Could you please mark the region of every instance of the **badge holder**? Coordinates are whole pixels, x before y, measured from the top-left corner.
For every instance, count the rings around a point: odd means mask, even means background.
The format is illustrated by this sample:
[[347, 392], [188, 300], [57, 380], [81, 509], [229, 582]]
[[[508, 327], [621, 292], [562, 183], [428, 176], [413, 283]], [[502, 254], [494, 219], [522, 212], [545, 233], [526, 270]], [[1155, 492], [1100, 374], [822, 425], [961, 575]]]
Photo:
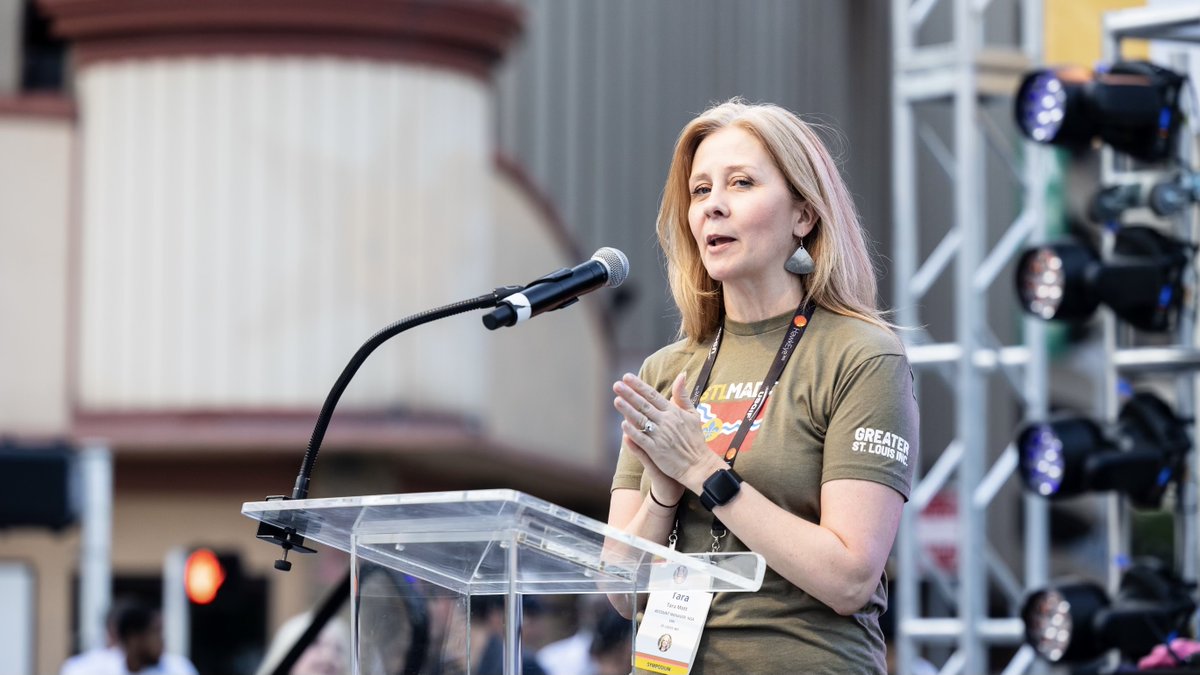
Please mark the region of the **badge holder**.
[[670, 675], [686, 675], [692, 668], [712, 598], [712, 580], [702, 571], [697, 571], [677, 562], [657, 560], [650, 569], [651, 591], [634, 642], [634, 667], [641, 670]]

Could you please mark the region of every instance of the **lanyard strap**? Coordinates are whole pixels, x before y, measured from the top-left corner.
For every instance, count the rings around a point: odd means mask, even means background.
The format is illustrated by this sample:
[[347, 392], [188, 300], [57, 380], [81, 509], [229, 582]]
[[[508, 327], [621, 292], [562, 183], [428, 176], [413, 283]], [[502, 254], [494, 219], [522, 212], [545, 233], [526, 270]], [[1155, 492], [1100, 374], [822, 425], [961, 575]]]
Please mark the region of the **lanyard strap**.
[[[816, 308], [814, 304], [806, 302], [797, 307], [781, 344], [758, 393], [747, 410], [724, 456], [731, 468], [736, 460], [741, 447], [770, 394], [780, 379], [783, 370], [802, 338]], [[724, 329], [720, 326], [692, 391], [691, 400], [693, 407], [697, 405], [707, 385], [720, 348]], [[727, 534], [727, 530], [715, 515], [710, 532], [714, 539], [713, 552], [719, 551], [719, 540]], [[683, 510], [677, 511], [674, 534], [677, 538]]]
[[[815, 310], [815, 305], [804, 303], [797, 308], [782, 342], [758, 393], [747, 410], [738, 429], [723, 458], [732, 466], [743, 442], [771, 392], [778, 382], [783, 370], [800, 341]], [[720, 348], [723, 334], [723, 327], [719, 328], [692, 393], [691, 400], [693, 407], [697, 405], [707, 385]]]

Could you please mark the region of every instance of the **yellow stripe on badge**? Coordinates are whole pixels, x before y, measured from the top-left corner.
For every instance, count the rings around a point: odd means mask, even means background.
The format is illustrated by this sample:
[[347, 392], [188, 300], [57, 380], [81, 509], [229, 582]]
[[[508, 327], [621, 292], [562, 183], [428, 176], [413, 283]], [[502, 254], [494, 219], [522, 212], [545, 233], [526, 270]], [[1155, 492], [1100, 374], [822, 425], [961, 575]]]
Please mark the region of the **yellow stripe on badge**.
[[657, 658], [652, 659], [638, 652], [635, 658], [635, 668], [654, 673], [662, 673], [666, 675], [686, 675], [689, 671], [688, 665], [684, 663], [672, 660]]

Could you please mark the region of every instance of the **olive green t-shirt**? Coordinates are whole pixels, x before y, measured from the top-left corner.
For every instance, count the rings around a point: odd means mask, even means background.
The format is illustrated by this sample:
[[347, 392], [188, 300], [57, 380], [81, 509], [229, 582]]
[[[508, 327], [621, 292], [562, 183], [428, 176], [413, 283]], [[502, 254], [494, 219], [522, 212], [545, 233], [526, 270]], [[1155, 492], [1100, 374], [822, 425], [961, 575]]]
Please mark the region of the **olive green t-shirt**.
[[[735, 467], [744, 480], [784, 509], [813, 523], [820, 523], [820, 485], [834, 479], [868, 480], [886, 485], [908, 498], [917, 452], [918, 415], [911, 370], [900, 342], [891, 332], [864, 321], [818, 309], [738, 454]], [[885, 647], [878, 620], [887, 603], [884, 577], [866, 605], [852, 616], [841, 616], [767, 567], [762, 589], [754, 593], [717, 593], [713, 600], [693, 673], [885, 673]], [[721, 348], [698, 408], [709, 447], [722, 457], [765, 376], [793, 314], [744, 325], [726, 319]], [[679, 372], [688, 372], [687, 391], [691, 392], [711, 345], [679, 341], [660, 350], [644, 361], [640, 377], [665, 395]], [[678, 549], [686, 553], [709, 550], [712, 516], [690, 492], [683, 503]], [[611, 487], [649, 490], [639, 461], [623, 447]], [[746, 551], [732, 532], [722, 542], [721, 551]]]

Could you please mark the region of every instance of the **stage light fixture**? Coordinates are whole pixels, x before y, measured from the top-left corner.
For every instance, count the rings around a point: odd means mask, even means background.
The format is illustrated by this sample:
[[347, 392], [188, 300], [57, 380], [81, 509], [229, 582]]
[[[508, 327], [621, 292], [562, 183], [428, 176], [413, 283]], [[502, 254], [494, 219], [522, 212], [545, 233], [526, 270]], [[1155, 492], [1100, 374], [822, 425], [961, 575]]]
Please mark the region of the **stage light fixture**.
[[1116, 599], [1111, 601], [1105, 591], [1097, 584], [1085, 581], [1060, 584], [1035, 591], [1026, 600], [1021, 613], [1025, 628], [1025, 640], [1043, 659], [1055, 663], [1082, 663], [1098, 659], [1111, 649], [1117, 649], [1127, 659], [1135, 659], [1148, 653], [1185, 625], [1196, 605], [1191, 595], [1192, 585], [1183, 582], [1158, 563], [1146, 562], [1132, 566], [1123, 576]]
[[1028, 490], [1051, 499], [1071, 497], [1088, 492], [1115, 491], [1126, 494], [1134, 505], [1149, 508], [1158, 507], [1168, 484], [1180, 474], [1184, 457], [1191, 446], [1185, 423], [1176, 416], [1168, 405], [1153, 394], [1142, 392], [1135, 395], [1123, 406], [1116, 425], [1107, 430], [1088, 418], [1068, 417], [1028, 424], [1019, 431], [1016, 443], [1019, 455], [1020, 474]]
[[1161, 218], [1178, 214], [1190, 205], [1200, 202], [1200, 173], [1185, 170], [1160, 180], [1143, 184], [1139, 182], [1108, 186], [1098, 191], [1089, 203], [1088, 217], [1099, 224], [1116, 221], [1125, 210], [1138, 207], [1146, 207]]
[[1144, 331], [1161, 332], [1172, 328], [1182, 300], [1182, 276], [1192, 251], [1190, 246], [1144, 226], [1127, 226], [1117, 232], [1113, 257], [1103, 262], [1090, 246], [1074, 240], [1051, 243], [1027, 249], [1018, 260], [1016, 284], [1020, 303], [1026, 311], [1044, 320], [1087, 320], [1101, 303], [1107, 305], [1124, 321]]
[[1027, 74], [1019, 87], [1015, 103], [1016, 119], [1023, 134], [1036, 142], [1076, 148], [1088, 147], [1097, 137], [1118, 151], [1145, 161], [1161, 161], [1171, 154], [1180, 124], [1179, 96], [1186, 77], [1146, 61], [1115, 62], [1107, 71], [1095, 72], [1077, 67], [1035, 70]]

